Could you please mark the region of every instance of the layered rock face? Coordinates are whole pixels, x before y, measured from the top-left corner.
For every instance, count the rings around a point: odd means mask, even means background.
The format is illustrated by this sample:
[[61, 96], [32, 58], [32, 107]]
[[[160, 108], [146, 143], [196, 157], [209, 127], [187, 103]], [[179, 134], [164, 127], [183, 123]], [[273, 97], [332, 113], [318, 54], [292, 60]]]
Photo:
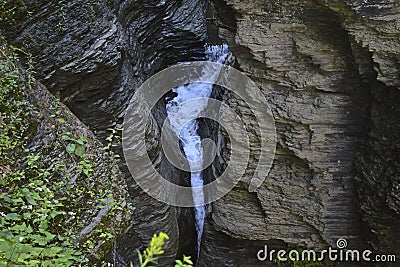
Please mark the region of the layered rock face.
[[[106, 136], [106, 129], [122, 123], [123, 116], [129, 101], [138, 85], [156, 72], [178, 61], [194, 60], [204, 56], [203, 46], [206, 36], [206, 26], [204, 14], [204, 3], [198, 0], [166, 1], [43, 1], [9, 1], [11, 6], [19, 5], [13, 20], [1, 21], [1, 28], [11, 44], [32, 53], [35, 61], [36, 77], [54, 93], [59, 95], [62, 101], [86, 124], [102, 138]], [[121, 241], [113, 258], [128, 262], [137, 256], [135, 249], [145, 246], [154, 233], [163, 231], [171, 237], [165, 246], [166, 256], [164, 264], [168, 265], [180, 253], [190, 254], [193, 249], [191, 242], [195, 235], [194, 231], [193, 213], [192, 209], [181, 209], [165, 205], [154, 200], [138, 188], [122, 162], [121, 167], [125, 171], [132, 203], [135, 208], [129, 231]], [[177, 172], [163, 157], [159, 147], [157, 124], [161, 124], [165, 115], [164, 104], [160, 103], [154, 111], [156, 120], [149, 122], [148, 135], [149, 151], [161, 172], [174, 183], [184, 183], [182, 173]]]
[[[267, 100], [274, 114], [277, 130], [277, 153], [270, 174], [256, 193], [249, 193], [247, 188], [258, 157], [254, 150], [245, 178], [225, 197], [210, 205], [203, 238], [199, 266], [260, 266], [255, 254], [266, 244], [271, 248], [298, 247], [323, 248], [336, 243], [337, 238], [347, 238], [350, 248], [371, 246], [376, 251], [399, 254], [399, 158], [399, 50], [399, 1], [328, 0], [320, 1], [212, 0], [209, 23], [213, 39], [226, 41], [237, 58], [236, 66], [255, 81]], [[165, 1], [118, 0], [114, 1], [41, 1], [9, 1], [20, 6], [12, 21], [2, 21], [0, 26], [10, 43], [32, 53], [35, 59], [36, 77], [63, 100], [76, 115], [103, 139], [107, 128], [120, 124], [129, 101], [137, 86], [152, 74], [176, 62], [202, 58], [206, 32], [205, 3], [199, 0]], [[138, 188], [122, 162], [134, 211], [130, 229], [119, 242], [115, 253], [109, 256], [124, 263], [136, 257], [135, 249], [143, 247], [155, 232], [164, 231], [170, 236], [162, 266], [169, 266], [177, 254], [189, 253], [195, 234], [192, 210], [167, 206], [154, 200]], [[158, 127], [165, 117], [164, 102], [154, 109], [155, 120], [148, 122], [148, 150], [159, 170], [174, 183], [185, 183], [182, 173], [171, 167], [160, 151]], [[247, 106], [233, 94], [223, 90], [217, 95], [236, 110], [246, 122], [253, 148], [259, 144], [255, 123]], [[221, 156], [207, 174], [222, 172], [230, 152], [222, 146]], [[218, 136], [220, 144], [229, 144], [227, 137], [222, 131]], [[204, 135], [216, 136], [214, 124]]]
[[[254, 171], [257, 154], [253, 152], [246, 176], [241, 183], [225, 197], [213, 203], [206, 225], [203, 239], [200, 266], [207, 266], [211, 261], [219, 266], [257, 266], [256, 254], [259, 249], [275, 240], [283, 241], [290, 247], [304, 247], [320, 249], [336, 245], [337, 238], [346, 238], [351, 248], [372, 246], [376, 251], [398, 254], [399, 214], [398, 163], [398, 137], [396, 129], [398, 125], [399, 63], [399, 3], [394, 1], [226, 1], [215, 0], [209, 13], [212, 18], [210, 28], [216, 32], [216, 37], [228, 43], [237, 59], [237, 67], [256, 82], [273, 110], [277, 131], [277, 152], [270, 174], [255, 194], [247, 191], [248, 181]], [[250, 112], [236, 96], [226, 91], [222, 98], [246, 118]], [[250, 138], [254, 147], [259, 141], [256, 132]], [[250, 132], [255, 132], [248, 118]], [[219, 171], [224, 164], [214, 167]], [[222, 134], [221, 140], [228, 138]], [[276, 249], [283, 244], [275, 244]], [[247, 246], [250, 239], [253, 245]]]
[[[131, 210], [129, 206], [130, 200], [123, 174], [115, 161], [90, 129], [81, 122], [66, 106], [61, 103], [40, 83], [34, 80], [29, 70], [23, 70], [19, 61], [4, 42], [4, 38], [0, 34], [0, 44], [1, 54], [0, 58], [2, 75], [1, 80], [1, 131], [2, 141], [0, 173], [2, 183], [1, 194], [8, 201], [2, 200], [1, 209], [7, 211], [7, 205], [19, 190], [33, 194], [28, 188], [34, 185], [37, 191], [45, 194], [46, 199], [32, 198], [27, 209], [33, 210], [35, 215], [25, 218], [24, 224], [35, 224], [38, 216], [48, 216], [46, 228], [53, 233], [67, 233], [65, 239], [70, 238], [94, 263], [103, 258], [113, 246], [113, 240], [100, 235], [100, 233], [111, 233], [117, 238], [123, 236], [130, 225]], [[59, 208], [55, 217], [39, 211], [45, 209], [40, 201], [57, 204]], [[22, 215], [25, 201], [19, 203], [11, 202], [16, 211], [22, 205]], [[14, 233], [10, 232], [2, 242], [4, 252], [4, 244], [8, 243]], [[13, 89], [7, 81], [10, 76], [17, 81]], [[44, 244], [55, 246], [57, 241], [52, 238]], [[8, 226], [3, 222], [1, 230], [3, 235]], [[6, 264], [15, 265], [14, 259], [10, 257]], [[12, 243], [12, 249], [17, 249], [22, 244]], [[20, 179], [12, 178], [14, 174], [20, 174]], [[37, 234], [36, 230], [31, 230], [32, 235]], [[75, 149], [80, 145], [80, 153]], [[73, 147], [73, 153], [67, 147]], [[60, 234], [59, 239], [64, 237]]]

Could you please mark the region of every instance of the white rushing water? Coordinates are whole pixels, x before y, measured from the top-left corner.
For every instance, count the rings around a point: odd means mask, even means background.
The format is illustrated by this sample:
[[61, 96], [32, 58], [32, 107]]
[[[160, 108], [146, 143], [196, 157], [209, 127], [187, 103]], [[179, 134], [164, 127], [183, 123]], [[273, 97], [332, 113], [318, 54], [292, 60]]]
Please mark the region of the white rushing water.
[[[179, 123], [179, 114], [192, 114], [199, 115], [207, 107], [204, 102], [200, 102], [196, 105], [191, 105], [185, 109], [181, 109], [173, 115], [172, 112], [179, 104], [192, 99], [200, 97], [210, 97], [212, 90], [212, 85], [203, 83], [191, 83], [193, 84], [183, 85], [175, 88], [171, 91], [177, 93], [177, 96], [170, 100], [166, 106], [172, 128], [179, 137], [186, 157], [192, 170], [195, 169], [194, 161], [197, 161], [197, 164], [202, 165], [203, 151], [201, 144], [201, 138], [198, 133], [199, 125], [197, 121], [193, 120], [189, 122], [182, 128]], [[199, 172], [191, 172], [191, 178], [192, 194], [195, 205], [195, 214], [197, 238], [198, 255], [200, 250], [200, 246], [204, 223], [205, 213], [205, 206], [200, 204], [204, 203], [204, 192], [194, 187], [199, 187], [203, 186], [203, 175], [201, 171]], [[206, 46], [206, 60], [215, 62], [222, 63], [229, 58], [231, 54], [226, 44], [220, 45]], [[205, 75], [209, 79], [215, 81], [218, 77], [220, 71], [213, 69], [203, 69], [201, 75]], [[179, 132], [180, 127], [183, 129]]]

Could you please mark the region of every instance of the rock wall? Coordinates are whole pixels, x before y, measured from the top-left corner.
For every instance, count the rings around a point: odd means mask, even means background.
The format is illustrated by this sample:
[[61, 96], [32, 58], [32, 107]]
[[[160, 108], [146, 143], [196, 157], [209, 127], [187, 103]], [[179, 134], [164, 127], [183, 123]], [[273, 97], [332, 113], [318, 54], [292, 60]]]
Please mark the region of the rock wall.
[[[256, 193], [248, 193], [247, 186], [258, 155], [254, 151], [245, 179], [225, 197], [210, 205], [203, 239], [200, 266], [258, 266], [255, 254], [265, 243], [277, 248], [288, 246], [321, 248], [335, 244], [337, 238], [346, 238], [351, 248], [371, 246], [386, 253], [399, 253], [399, 149], [398, 145], [399, 105], [399, 2], [395, 0], [338, 0], [241, 1], [237, 0], [212, 0], [208, 16], [209, 29], [217, 34], [209, 39], [226, 41], [237, 58], [236, 66], [256, 82], [267, 99], [275, 116], [278, 138], [276, 158], [270, 174]], [[9, 42], [32, 53], [35, 59], [36, 77], [67, 104], [76, 115], [103, 139], [106, 129], [121, 123], [127, 104], [137, 85], [159, 70], [177, 61], [194, 60], [203, 57], [203, 43], [206, 38], [205, 2], [199, 0], [163, 1], [118, 0], [114, 1], [15, 1], [9, 5], [19, 5], [13, 20], [0, 21], [0, 25]], [[190, 250], [194, 230], [191, 210], [170, 207], [154, 201], [138, 188], [131, 177], [127, 176], [132, 204], [136, 207], [132, 219], [133, 227], [119, 242], [117, 252], [121, 261], [128, 261], [136, 256], [134, 249], [142, 247], [156, 231], [164, 231], [171, 237], [166, 247], [166, 258], [162, 265], [168, 266], [176, 255]], [[155, 111], [156, 120], [149, 123], [149, 152], [159, 164], [159, 170], [178, 183], [185, 183], [183, 176], [169, 165], [160, 153], [157, 124], [162, 123], [165, 113], [162, 102]], [[244, 118], [250, 110], [232, 94], [222, 91], [219, 97], [236, 108]], [[230, 156], [221, 150], [222, 156], [208, 173], [219, 173]], [[257, 146], [257, 133], [253, 130], [252, 145]], [[219, 135], [221, 144], [228, 144], [222, 131]], [[251, 118], [247, 127], [252, 128]]]
[[[25, 202], [11, 202], [15, 212], [21, 215], [20, 223], [31, 227], [30, 234], [40, 236], [41, 232], [35, 228], [39, 216], [48, 216], [47, 225], [42, 227], [62, 240], [71, 239], [62, 246], [67, 248], [70, 240], [89, 259], [96, 262], [103, 258], [112, 247], [115, 239], [122, 237], [131, 226], [132, 209], [130, 207], [130, 199], [124, 177], [115, 160], [109, 153], [103, 149], [104, 146], [87, 126], [82, 123], [71, 111], [51, 94], [43, 84], [35, 81], [30, 71], [23, 70], [18, 59], [4, 41], [4, 37], [0, 35], [0, 62], [5, 76], [1, 78], [1, 131], [2, 143], [0, 168], [1, 186], [1, 195], [9, 201], [2, 200], [1, 210], [5, 212], [9, 210], [6, 205], [19, 191], [34, 195], [29, 189], [30, 186], [47, 195], [42, 200], [38, 194], [36, 200], [32, 196]], [[9, 232], [7, 238], [2, 240], [3, 244], [10, 243], [14, 245], [13, 250], [21, 249], [26, 238], [20, 238], [19, 242], [12, 243], [13, 232]], [[9, 259], [6, 263], [13, 265], [12, 257], [3, 253], [8, 246], [2, 247], [2, 260]], [[57, 239], [52, 237], [42, 243], [48, 246], [57, 246]], [[58, 206], [51, 215], [49, 207], [44, 205], [45, 201]], [[7, 81], [11, 77], [17, 80], [13, 89]], [[2, 234], [7, 229], [7, 225], [2, 223]], [[30, 251], [32, 258], [41, 258]], [[79, 153], [75, 149], [80, 145], [81, 149]], [[69, 146], [74, 146], [74, 151], [69, 150]], [[19, 179], [15, 178], [14, 174], [20, 174]], [[26, 211], [31, 210], [32, 214]]]
[[[206, 37], [206, 26], [204, 14], [204, 2], [199, 0], [165, 1], [133, 1], [129, 0], [123, 1], [57, 1], [42, 0], [38, 1], [9, 1], [9, 6], [18, 6], [14, 15], [9, 20], [1, 21], [0, 26], [10, 43], [31, 53], [35, 61], [36, 77], [64, 102], [70, 109], [102, 139], [107, 135], [106, 129], [121, 124], [127, 105], [137, 86], [147, 78], [158, 71], [178, 61], [194, 60], [204, 56], [204, 41]], [[138, 188], [122, 162], [120, 167], [125, 172], [134, 211], [131, 230], [121, 240], [115, 255], [109, 256], [128, 262], [137, 256], [135, 248], [144, 248], [154, 233], [162, 231], [171, 236], [165, 247], [166, 255], [165, 264], [169, 264], [179, 253], [191, 254], [194, 249], [191, 244], [194, 233], [193, 211], [189, 209], [181, 209], [165, 205], [154, 200]], [[154, 112], [158, 121], [152, 121], [148, 130], [149, 153], [159, 162], [158, 168], [175, 183], [184, 183], [183, 175], [170, 166], [162, 156], [158, 142], [157, 124], [161, 124], [165, 115], [164, 106], [161, 102]]]
[[[274, 113], [278, 135], [276, 156], [270, 174], [255, 194], [247, 192], [248, 180], [254, 170], [254, 165], [250, 164], [246, 176], [227, 196], [213, 203], [207, 220], [203, 239], [200, 266], [207, 266], [211, 262], [221, 266], [253, 266], [257, 251], [272, 241], [280, 240], [290, 247], [304, 247], [322, 249], [329, 245], [335, 246], [337, 238], [346, 238], [350, 248], [366, 248], [372, 245], [375, 250], [398, 254], [399, 215], [398, 208], [399, 200], [398, 185], [399, 167], [396, 160], [398, 156], [397, 114], [399, 73], [399, 3], [394, 1], [263, 1], [214, 0], [209, 11], [211, 32], [216, 32], [214, 38], [227, 42], [237, 59], [236, 67], [255, 81], [265, 96]], [[231, 93], [225, 92], [223, 99], [245, 117], [247, 107]], [[257, 134], [252, 134], [252, 144], [257, 145]], [[251, 163], [257, 161], [257, 154], [253, 152]], [[253, 240], [253, 245], [247, 246], [249, 240]], [[218, 171], [222, 166], [214, 166]], [[228, 138], [222, 134], [220, 139]]]

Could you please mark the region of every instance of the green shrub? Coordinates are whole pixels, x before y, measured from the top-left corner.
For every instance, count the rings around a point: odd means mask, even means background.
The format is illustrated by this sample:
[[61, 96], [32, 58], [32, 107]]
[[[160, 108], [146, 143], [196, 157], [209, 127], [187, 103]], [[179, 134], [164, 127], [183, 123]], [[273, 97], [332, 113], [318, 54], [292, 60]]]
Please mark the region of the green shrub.
[[68, 266], [82, 261], [81, 253], [74, 248], [71, 235], [57, 232], [55, 227], [60, 224], [59, 217], [64, 214], [62, 199], [56, 199], [54, 190], [48, 186], [52, 169], [44, 168], [42, 156], [26, 148], [27, 142], [36, 128], [36, 122], [30, 119], [30, 114], [38, 111], [25, 99], [29, 99], [22, 87], [30, 88], [31, 78], [26, 73], [22, 73], [16, 64], [18, 60], [15, 54], [2, 45], [0, 49], [0, 154], [1, 161], [0, 166], [0, 266], [56, 266]]
[[192, 257], [183, 255], [183, 260], [177, 260], [176, 259], [175, 264], [176, 262], [175, 267], [189, 267], [193, 266], [193, 262], [189, 259]]
[[[154, 235], [148, 246], [144, 251], [143, 254], [138, 251], [138, 256], [140, 267], [154, 266], [158, 266], [158, 256], [164, 254], [164, 250], [162, 248], [165, 242], [169, 238], [167, 234], [161, 232], [159, 235], [155, 234]], [[175, 267], [189, 267], [193, 266], [193, 262], [189, 259], [192, 257], [183, 255], [183, 260], [175, 260]], [[133, 267], [133, 265], [131, 262], [130, 266]]]
[[162, 250], [162, 246], [163, 246], [165, 241], [164, 240], [170, 238], [166, 234], [161, 232], [159, 235], [155, 234], [152, 238], [152, 239], [149, 245], [145, 250], [142, 255], [139, 250], [138, 252], [138, 256], [140, 265], [142, 267], [148, 266], [152, 264], [157, 264], [158, 262], [158, 256], [163, 254], [165, 250]]

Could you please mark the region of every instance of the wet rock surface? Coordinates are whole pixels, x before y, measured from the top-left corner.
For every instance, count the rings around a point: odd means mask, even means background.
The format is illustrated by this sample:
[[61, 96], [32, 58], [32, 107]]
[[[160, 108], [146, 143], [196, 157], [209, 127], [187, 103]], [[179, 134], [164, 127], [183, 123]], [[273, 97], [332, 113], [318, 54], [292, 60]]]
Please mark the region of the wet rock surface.
[[[217, 32], [216, 38], [227, 42], [237, 59], [237, 67], [255, 81], [266, 98], [274, 114], [277, 130], [277, 151], [271, 172], [256, 194], [247, 192], [247, 182], [255, 168], [257, 156], [254, 152], [247, 173], [248, 177], [226, 196], [212, 204], [211, 213], [206, 224], [200, 266], [206, 266], [210, 262], [219, 262], [225, 252], [237, 248], [237, 243], [247, 244], [250, 239], [258, 245], [260, 241], [281, 240], [290, 245], [320, 249], [335, 245], [338, 238], [346, 238], [351, 248], [372, 246], [376, 250], [398, 254], [399, 213], [397, 207], [399, 203], [398, 180], [399, 167], [396, 162], [398, 137], [395, 133], [397, 113], [399, 73], [399, 3], [394, 1], [284, 1], [216, 1], [212, 3], [210, 29]], [[231, 263], [225, 262], [220, 266], [247, 266], [256, 255], [251, 245], [246, 253], [230, 254]], [[249, 123], [247, 107], [231, 93], [225, 92], [223, 99], [238, 111]], [[250, 140], [257, 146], [257, 134], [253, 134]], [[217, 172], [225, 164], [221, 163], [214, 167]], [[229, 238], [220, 238], [225, 233]]]
[[[257, 154], [253, 152], [250, 166], [243, 181], [225, 197], [210, 205], [203, 239], [199, 266], [258, 266], [255, 253], [266, 243], [277, 249], [287, 246], [319, 248], [335, 245], [337, 238], [346, 238], [351, 248], [372, 246], [376, 250], [399, 255], [399, 215], [400, 211], [399, 182], [399, 137], [400, 9], [398, 0], [376, 1], [341, 0], [309, 1], [265, 1], [213, 0], [208, 24], [217, 34], [209, 38], [227, 42], [237, 59], [236, 66], [255, 81], [266, 98], [274, 114], [278, 137], [276, 157], [270, 174], [255, 194], [247, 192], [248, 182], [257, 161]], [[129, 100], [139, 84], [156, 72], [176, 62], [202, 58], [206, 31], [203, 2], [197, 0], [167, 1], [49, 1], [25, 1], [15, 15], [15, 21], [3, 21], [0, 26], [10, 43], [32, 53], [35, 59], [36, 77], [64, 102], [70, 109], [102, 139], [106, 129], [121, 122]], [[136, 258], [135, 248], [142, 248], [155, 232], [164, 231], [171, 237], [165, 248], [166, 256], [161, 265], [169, 266], [177, 254], [190, 253], [194, 227], [192, 210], [170, 207], [154, 200], [138, 188], [130, 175], [126, 175], [132, 204], [135, 208], [130, 230], [119, 242], [117, 250], [121, 263]], [[158, 127], [165, 116], [162, 103], [154, 111], [156, 120], [148, 122], [148, 149], [159, 170], [173, 182], [186, 183], [182, 174], [169, 165], [160, 151]], [[253, 124], [248, 108], [232, 94], [223, 91], [218, 97], [235, 107], [251, 128]], [[221, 156], [207, 172], [211, 176], [221, 172], [229, 156], [227, 151], [220, 151]], [[222, 131], [217, 137], [213, 131], [204, 133], [218, 139], [222, 145], [229, 143]], [[257, 132], [253, 131], [251, 138], [252, 145], [257, 146]]]
[[[88, 239], [95, 245], [89, 257], [93, 262], [104, 258], [113, 245], [113, 241], [109, 239], [104, 240], [98, 236], [98, 231], [105, 233], [108, 232], [113, 233], [118, 238], [122, 237], [132, 225], [131, 221], [132, 211], [129, 207], [131, 202], [124, 176], [118, 167], [117, 162], [104, 152], [103, 145], [88, 127], [81, 122], [66, 106], [59, 103], [42, 84], [36, 82], [33, 96], [30, 100], [40, 111], [38, 116], [32, 115], [32, 119], [37, 121], [37, 128], [31, 138], [28, 146], [31, 151], [35, 151], [43, 157], [43, 161], [49, 166], [64, 166], [64, 170], [60, 170], [53, 174], [52, 183], [59, 183], [59, 179], [68, 181], [67, 188], [58, 188], [57, 195], [66, 197], [66, 208], [70, 210], [69, 217], [64, 219], [62, 227], [77, 232], [77, 242], [83, 244]], [[72, 136], [84, 136], [88, 142], [85, 146], [86, 153], [90, 154], [90, 160], [96, 159], [92, 166], [93, 171], [87, 175], [77, 168], [73, 158], [66, 150], [65, 145], [69, 143], [61, 137], [67, 133]], [[62, 119], [59, 123], [54, 116], [55, 112]], [[80, 193], [78, 197], [71, 188], [76, 188]], [[117, 210], [112, 208], [111, 202], [121, 209]], [[79, 214], [78, 223], [75, 222], [75, 214]]]
[[[121, 123], [129, 101], [138, 86], [151, 75], [164, 68], [179, 61], [193, 60], [203, 57], [206, 28], [204, 13], [204, 2], [195, 0], [167, 1], [42, 1], [25, 1], [13, 16], [14, 20], [1, 21], [1, 28], [10, 43], [31, 53], [35, 60], [36, 77], [55, 94], [59, 94], [62, 101], [103, 140], [106, 136], [106, 129]], [[142, 249], [149, 241], [154, 233], [162, 231], [171, 236], [165, 247], [165, 262], [161, 263], [169, 265], [178, 253], [192, 254], [191, 238], [194, 234], [193, 210], [189, 209], [181, 209], [165, 205], [151, 198], [138, 187], [128, 172], [126, 166], [120, 165], [126, 176], [130, 195], [135, 209], [130, 230], [121, 240], [116, 253], [110, 257], [119, 259], [120, 263], [128, 262], [137, 256], [135, 249]], [[171, 167], [162, 155], [159, 145], [157, 124], [161, 124], [165, 114], [162, 103], [154, 111], [156, 120], [149, 123], [148, 133], [149, 153], [158, 163], [158, 168], [167, 178], [176, 183], [185, 183], [183, 175]], [[17, 1], [10, 1], [10, 5], [18, 5]]]
[[[2, 142], [0, 173], [2, 185], [1, 190], [2, 197], [12, 200], [13, 194], [19, 190], [33, 195], [28, 186], [34, 187], [36, 191], [45, 193], [45, 199], [37, 195], [36, 199], [27, 197], [28, 205], [23, 206], [21, 213], [25, 216], [23, 224], [34, 225], [41, 216], [48, 219], [45, 229], [51, 229], [47, 234], [75, 244], [93, 262], [97, 262], [105, 256], [113, 245], [112, 239], [105, 237], [111, 235], [118, 238], [124, 235], [131, 225], [130, 219], [132, 215], [130, 205], [130, 198], [123, 174], [119, 168], [115, 159], [105, 150], [103, 145], [90, 129], [85, 125], [64, 105], [49, 92], [45, 86], [34, 79], [30, 70], [24, 70], [20, 61], [4, 41], [4, 37], [0, 35], [0, 42], [2, 73], [2, 99], [0, 120], [3, 126], [1, 130]], [[57, 215], [39, 212], [47, 209], [44, 203], [53, 204], [60, 208], [54, 211]], [[52, 237], [44, 245], [56, 247], [58, 242]], [[7, 202], [3, 200], [1, 208], [7, 212]], [[13, 258], [5, 258], [7, 264], [14, 265]], [[13, 77], [15, 84], [7, 83], [7, 77]], [[1, 230], [4, 235], [8, 227], [3, 224]], [[17, 249], [22, 244], [14, 243], [12, 248]], [[17, 212], [19, 203], [14, 202], [13, 206]], [[20, 175], [19, 179], [12, 178], [16, 173]], [[24, 213], [24, 209], [36, 212]], [[31, 227], [31, 235], [37, 234]], [[11, 241], [2, 239], [3, 244]], [[32, 246], [29, 253], [33, 251], [36, 247]], [[18, 126], [19, 121], [23, 126]], [[64, 246], [69, 247], [67, 242]]]

